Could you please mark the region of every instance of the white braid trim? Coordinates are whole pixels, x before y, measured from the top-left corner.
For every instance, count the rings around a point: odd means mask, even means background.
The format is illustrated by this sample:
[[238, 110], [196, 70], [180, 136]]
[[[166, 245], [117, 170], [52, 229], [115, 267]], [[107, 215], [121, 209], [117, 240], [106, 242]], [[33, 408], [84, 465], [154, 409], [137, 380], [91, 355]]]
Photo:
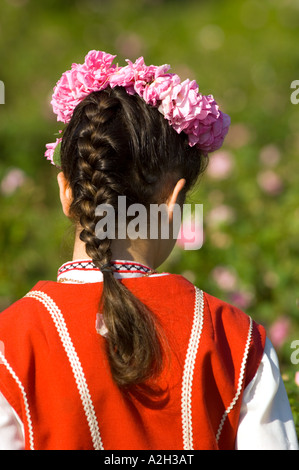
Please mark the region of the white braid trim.
[[228, 415], [232, 410], [236, 404], [240, 396], [242, 389], [243, 380], [244, 380], [246, 366], [249, 352], [250, 344], [252, 338], [252, 334], [253, 324], [251, 317], [249, 317], [250, 324], [249, 325], [248, 334], [241, 365], [239, 377], [237, 390], [235, 395], [233, 399], [228, 407], [225, 411], [223, 415], [217, 432], [216, 437], [217, 443], [219, 441], [224, 424], [226, 419]]
[[34, 298], [43, 304], [49, 312], [54, 323], [70, 363], [74, 376], [89, 427], [93, 444], [95, 450], [103, 450], [103, 446], [96, 415], [86, 380], [80, 360], [75, 349], [70, 336], [62, 313], [56, 304], [48, 295], [41, 291], [31, 291], [24, 297], [29, 297]]
[[34, 438], [33, 429], [30, 411], [29, 405], [25, 389], [22, 383], [10, 365], [2, 352], [0, 350], [0, 364], [4, 365], [12, 377], [15, 381], [21, 392], [23, 398], [26, 416], [27, 423], [28, 425], [30, 450], [34, 450]]
[[197, 352], [203, 327], [203, 321], [204, 301], [203, 292], [195, 287], [195, 302], [193, 323], [186, 356], [183, 375], [181, 404], [183, 439], [183, 446], [184, 450], [193, 450], [193, 440], [192, 417], [192, 392], [194, 369]]

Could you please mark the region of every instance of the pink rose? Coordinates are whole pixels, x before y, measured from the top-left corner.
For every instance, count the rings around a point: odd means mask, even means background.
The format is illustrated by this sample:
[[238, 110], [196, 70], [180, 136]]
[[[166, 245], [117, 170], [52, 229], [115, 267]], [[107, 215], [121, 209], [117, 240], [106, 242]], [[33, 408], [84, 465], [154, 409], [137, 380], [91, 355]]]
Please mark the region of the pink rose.
[[108, 78], [114, 70], [111, 64], [115, 56], [103, 52], [91, 51], [86, 56], [84, 64], [72, 64], [72, 68], [64, 73], [58, 82], [54, 90], [51, 103], [55, 114], [57, 114], [57, 120], [65, 123], [69, 122], [76, 106], [80, 102], [91, 92], [106, 88], [108, 85]]
[[109, 85], [113, 88], [117, 86], [121, 86], [126, 88], [128, 90], [127, 91], [134, 93], [135, 72], [134, 68], [130, 65], [128, 65], [128, 66], [120, 68], [117, 69], [110, 77], [109, 81]]
[[70, 70], [64, 73], [54, 90], [54, 92], [51, 103], [53, 107], [53, 111], [57, 114], [57, 120], [65, 123], [69, 122], [74, 110], [78, 103], [84, 99], [88, 94], [99, 89], [100, 88], [99, 81], [95, 79], [94, 75], [90, 72], [88, 74], [80, 70], [80, 65], [76, 68], [74, 67]]
[[203, 124], [201, 128], [198, 132], [198, 136], [194, 135], [194, 137], [190, 134], [189, 139], [193, 144], [197, 144], [204, 152], [212, 152], [218, 150], [222, 145], [225, 137], [228, 132], [230, 124], [230, 117], [220, 111], [219, 115], [211, 125], [206, 126]]
[[143, 97], [143, 95], [146, 85], [153, 81], [157, 77], [163, 74], [169, 69], [169, 65], [157, 66], [146, 66], [144, 62], [144, 58], [142, 56], [133, 63], [129, 60], [127, 60], [128, 65], [124, 67], [117, 69], [114, 74], [110, 77], [109, 81], [110, 87], [121, 86], [125, 87], [128, 93], [131, 94], [137, 93], [139, 96]]
[[84, 65], [87, 70], [93, 70], [97, 73], [95, 74], [99, 74], [102, 72], [106, 73], [109, 68], [111, 67], [112, 63], [116, 56], [104, 52], [93, 50], [86, 55]]
[[230, 294], [230, 302], [234, 305], [243, 310], [247, 309], [251, 306], [254, 299], [253, 295], [251, 292], [243, 291], [237, 291]]
[[143, 95], [143, 99], [149, 104], [153, 106], [157, 106], [160, 102], [159, 111], [166, 117], [170, 111], [170, 108], [174, 108], [171, 105], [169, 108], [169, 103], [172, 102], [173, 96], [172, 98], [173, 89], [179, 82], [179, 76], [172, 74], [167, 74], [163, 76], [158, 76], [151, 83], [147, 84], [144, 90]]
[[197, 114], [202, 112], [202, 108], [201, 101], [202, 97], [198, 93], [198, 87], [195, 81], [190, 81], [188, 79], [176, 86], [173, 91], [173, 99], [175, 99], [176, 106], [174, 110], [172, 118], [174, 122], [185, 123], [185, 129], [189, 124], [189, 122], [194, 120], [194, 119]]
[[63, 138], [57, 138], [56, 141], [57, 142], [46, 144], [47, 151], [45, 153], [45, 157], [54, 165], [55, 165], [54, 160], [54, 153], [57, 146], [58, 145], [61, 143], [62, 139]]

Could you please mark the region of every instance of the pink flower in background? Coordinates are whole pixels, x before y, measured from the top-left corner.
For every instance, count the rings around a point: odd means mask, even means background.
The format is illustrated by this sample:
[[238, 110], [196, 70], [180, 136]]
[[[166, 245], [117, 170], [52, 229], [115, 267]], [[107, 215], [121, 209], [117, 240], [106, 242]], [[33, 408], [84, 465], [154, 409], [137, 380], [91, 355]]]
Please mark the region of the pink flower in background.
[[267, 170], [260, 173], [259, 174], [257, 178], [258, 183], [261, 189], [266, 193], [273, 196], [280, 194], [283, 188], [283, 184], [281, 179], [280, 177], [275, 171], [271, 170]]
[[115, 45], [120, 54], [124, 57], [139, 57], [146, 48], [147, 47], [142, 37], [134, 32], [125, 31], [124, 33], [121, 33], [117, 36]]
[[298, 370], [295, 374], [295, 379], [294, 380], [296, 385], [299, 386], [299, 372]]
[[8, 196], [12, 194], [20, 187], [24, 184], [27, 178], [25, 174], [21, 169], [17, 168], [12, 168], [6, 175], [1, 182], [1, 190], [2, 194]]
[[243, 291], [234, 291], [230, 296], [230, 302], [234, 305], [238, 307], [240, 309], [245, 310], [251, 306], [254, 297], [252, 293], [251, 292]]
[[229, 151], [221, 150], [214, 153], [210, 158], [209, 164], [207, 170], [207, 174], [210, 178], [218, 180], [226, 179], [231, 173], [234, 165], [233, 156]]
[[227, 140], [228, 145], [232, 148], [241, 148], [247, 145], [252, 141], [254, 137], [254, 133], [248, 128], [248, 126], [242, 123], [238, 123], [231, 126], [229, 134]]
[[290, 330], [290, 319], [284, 316], [282, 316], [276, 320], [271, 326], [269, 329], [269, 337], [274, 347], [280, 348], [285, 342], [289, 334]]
[[235, 213], [232, 207], [229, 206], [224, 204], [221, 204], [211, 209], [207, 215], [207, 221], [209, 225], [214, 226], [221, 225], [219, 224], [226, 223], [230, 223], [234, 221], [235, 219]]
[[231, 267], [223, 266], [218, 266], [212, 270], [212, 277], [218, 286], [218, 287], [224, 291], [232, 291], [236, 289], [237, 283], [237, 277], [234, 271]]
[[269, 167], [273, 167], [277, 165], [281, 159], [281, 155], [279, 149], [276, 145], [272, 144], [270, 144], [263, 147], [260, 152], [260, 159], [263, 164]]

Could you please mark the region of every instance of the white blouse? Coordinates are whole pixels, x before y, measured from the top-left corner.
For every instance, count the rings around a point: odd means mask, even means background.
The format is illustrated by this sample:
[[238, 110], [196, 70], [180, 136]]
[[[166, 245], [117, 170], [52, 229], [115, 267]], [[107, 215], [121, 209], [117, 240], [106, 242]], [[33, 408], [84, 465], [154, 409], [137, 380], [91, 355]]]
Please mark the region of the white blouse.
[[[280, 372], [277, 355], [269, 339], [267, 338], [263, 355], [260, 365], [255, 376], [244, 391], [236, 440], [236, 450], [298, 450], [298, 442], [294, 423], [286, 391]], [[24, 450], [24, 426], [17, 414], [0, 392], [0, 450]], [[85, 278], [85, 282], [96, 282], [102, 279], [102, 273], [88, 271], [83, 269], [68, 271], [60, 268], [58, 272], [58, 280], [72, 278], [72, 280], [81, 280]], [[118, 277], [138, 276], [137, 272], [127, 273], [118, 274]], [[152, 274], [159, 277], [164, 274]], [[62, 265], [67, 267], [68, 263]]]

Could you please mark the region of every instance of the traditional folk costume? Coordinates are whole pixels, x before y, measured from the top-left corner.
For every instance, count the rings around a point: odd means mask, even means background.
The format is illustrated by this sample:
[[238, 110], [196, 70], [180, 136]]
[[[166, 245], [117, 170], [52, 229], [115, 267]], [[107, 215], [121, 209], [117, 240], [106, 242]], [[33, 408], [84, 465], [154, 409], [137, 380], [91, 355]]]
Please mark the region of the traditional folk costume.
[[40, 281], [30, 292], [0, 315], [0, 342], [4, 346], [0, 352], [0, 449], [99, 449], [153, 450], [232, 449], [297, 449], [297, 437], [286, 393], [280, 374], [276, 356], [263, 328], [238, 309], [203, 292], [181, 276], [170, 274], [152, 274], [146, 266], [131, 262], [114, 262], [115, 276], [149, 307], [163, 327], [169, 348], [169, 357], [163, 372], [156, 385], [156, 393], [123, 393], [113, 382], [105, 351], [105, 328], [98, 310], [103, 274], [87, 259], [64, 264], [58, 271], [58, 282]]

